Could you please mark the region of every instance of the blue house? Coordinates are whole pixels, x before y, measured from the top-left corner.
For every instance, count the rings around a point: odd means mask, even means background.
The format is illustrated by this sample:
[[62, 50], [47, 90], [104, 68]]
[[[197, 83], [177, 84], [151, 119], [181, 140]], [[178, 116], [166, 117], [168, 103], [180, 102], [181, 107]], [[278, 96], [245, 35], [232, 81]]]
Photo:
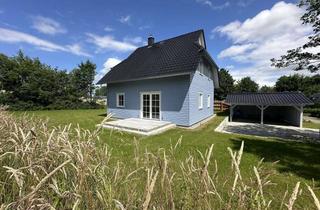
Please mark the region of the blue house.
[[107, 112], [112, 113], [114, 118], [140, 118], [165, 121], [168, 121], [181, 126], [191, 126], [213, 116], [214, 112], [214, 89], [218, 87], [218, 67], [209, 54], [206, 48], [205, 36], [203, 29], [158, 42], [154, 42], [154, 38], [152, 36], [148, 38], [148, 44], [135, 50], [129, 57], [111, 69], [97, 84], [107, 84]]

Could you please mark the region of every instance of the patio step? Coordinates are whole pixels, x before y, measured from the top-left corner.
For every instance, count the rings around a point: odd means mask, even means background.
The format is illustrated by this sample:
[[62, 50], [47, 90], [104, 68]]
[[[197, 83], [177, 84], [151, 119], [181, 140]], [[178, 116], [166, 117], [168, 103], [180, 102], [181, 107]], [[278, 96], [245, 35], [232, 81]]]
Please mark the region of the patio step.
[[176, 127], [176, 125], [172, 123], [164, 121], [160, 121], [150, 120], [135, 118], [131, 118], [127, 119], [119, 120], [114, 121], [106, 122], [102, 127], [109, 129], [119, 130], [127, 132], [134, 133], [141, 135], [148, 135], [146, 136], [158, 134], [170, 129]]

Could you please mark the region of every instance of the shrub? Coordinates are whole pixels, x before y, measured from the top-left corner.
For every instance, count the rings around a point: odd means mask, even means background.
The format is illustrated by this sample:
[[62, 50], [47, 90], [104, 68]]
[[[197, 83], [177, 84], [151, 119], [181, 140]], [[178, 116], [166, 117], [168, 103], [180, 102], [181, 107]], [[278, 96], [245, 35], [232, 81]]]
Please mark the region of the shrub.
[[[299, 181], [293, 190], [287, 191], [283, 197], [275, 197], [266, 190], [271, 184], [270, 177], [274, 172], [265, 169], [262, 162], [252, 168], [252, 177], [244, 177], [240, 169], [244, 145], [242, 141], [240, 151], [236, 152], [228, 148], [231, 158], [230, 176], [224, 177], [219, 174], [218, 165], [213, 159], [213, 144], [203, 153], [196, 151], [191, 151], [185, 160], [178, 160], [177, 155], [182, 137], [167, 150], [160, 148], [156, 151], [140, 151], [139, 141], [134, 139], [129, 146], [135, 154], [131, 161], [123, 162], [111, 153], [113, 149], [105, 144], [105, 140], [100, 140], [98, 136], [101, 128], [91, 131], [69, 125], [50, 128], [47, 122], [25, 116], [15, 118], [0, 108], [0, 209], [143, 209], [281, 209], [286, 206], [290, 210], [295, 204], [296, 199], [303, 194], [309, 193], [301, 187]], [[307, 187], [315, 204], [319, 209], [319, 201], [311, 188]]]
[[36, 104], [32, 101], [17, 101], [13, 103], [2, 103], [5, 104], [10, 108], [7, 109], [14, 111], [35, 110], [52, 110], [73, 109], [100, 109], [105, 108], [105, 106], [97, 103], [93, 101], [93, 102], [72, 101], [68, 100], [62, 100], [53, 103], [47, 106], [43, 106], [38, 104]]

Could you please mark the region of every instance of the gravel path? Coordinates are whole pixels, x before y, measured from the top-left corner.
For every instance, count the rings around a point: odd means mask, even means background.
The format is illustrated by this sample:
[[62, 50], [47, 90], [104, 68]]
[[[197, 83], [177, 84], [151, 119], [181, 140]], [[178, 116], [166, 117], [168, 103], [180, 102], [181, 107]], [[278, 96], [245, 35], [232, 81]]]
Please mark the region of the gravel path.
[[225, 132], [242, 134], [258, 136], [274, 137], [278, 137], [282, 138], [302, 141], [309, 142], [313, 142], [320, 143], [320, 130], [314, 129], [309, 129], [303, 128], [303, 129], [291, 126], [266, 125], [263, 125], [255, 123], [230, 122], [227, 122], [223, 128], [222, 132]]
[[320, 118], [312, 117], [308, 116], [304, 116], [304, 120], [313, 122], [314, 123], [320, 124]]

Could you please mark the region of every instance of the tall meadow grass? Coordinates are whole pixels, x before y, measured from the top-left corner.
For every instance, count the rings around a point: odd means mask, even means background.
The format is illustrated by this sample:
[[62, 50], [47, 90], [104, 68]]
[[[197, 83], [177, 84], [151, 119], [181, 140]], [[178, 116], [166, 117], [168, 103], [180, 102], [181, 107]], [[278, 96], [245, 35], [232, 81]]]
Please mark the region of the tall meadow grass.
[[[177, 139], [168, 150], [160, 148], [156, 151], [141, 151], [138, 139], [133, 139], [130, 143], [134, 156], [130, 163], [118, 159], [112, 155], [112, 148], [105, 144], [105, 140], [99, 139], [100, 127], [93, 131], [85, 130], [78, 127], [68, 126], [49, 127], [47, 121], [33, 118], [29, 116], [14, 117], [0, 107], [0, 209], [145, 209], [288, 209], [294, 209], [296, 200], [303, 194], [311, 198], [314, 209], [320, 209], [319, 200], [314, 192], [314, 188], [298, 181], [294, 189], [288, 189], [282, 197], [273, 197], [266, 189], [270, 186], [276, 184], [269, 181], [274, 172], [267, 170], [264, 166], [263, 161], [252, 167], [252, 177], [243, 177], [241, 171], [241, 163], [243, 152], [245, 146], [243, 141], [239, 151], [234, 151], [228, 147], [231, 162], [230, 169], [230, 176], [226, 177], [219, 174], [219, 167], [214, 158], [214, 145], [210, 146], [205, 152], [192, 151], [186, 159], [180, 160], [175, 156], [184, 138]], [[277, 199], [278, 206], [273, 205]]]

